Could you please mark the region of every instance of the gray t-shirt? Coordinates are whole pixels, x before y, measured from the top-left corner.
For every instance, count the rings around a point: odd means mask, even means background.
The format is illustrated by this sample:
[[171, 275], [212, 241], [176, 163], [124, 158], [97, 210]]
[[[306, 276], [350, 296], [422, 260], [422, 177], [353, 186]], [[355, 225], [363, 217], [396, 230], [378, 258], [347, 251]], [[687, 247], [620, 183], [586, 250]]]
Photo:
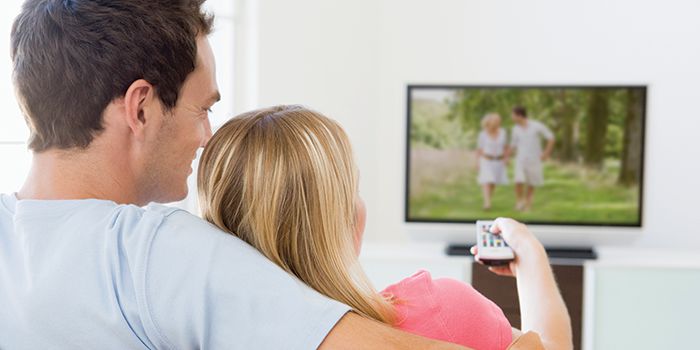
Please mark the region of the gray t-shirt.
[[554, 139], [554, 133], [542, 123], [538, 121], [528, 119], [526, 127], [522, 127], [516, 124], [513, 128], [511, 139], [511, 147], [516, 148], [516, 159], [521, 160], [538, 160], [542, 154], [542, 139], [550, 140]]
[[349, 308], [317, 293], [270, 262], [256, 250], [237, 238], [184, 211], [164, 206], [151, 206], [144, 208], [101, 200], [17, 200], [13, 195], [0, 195], [0, 349], [315, 349]]

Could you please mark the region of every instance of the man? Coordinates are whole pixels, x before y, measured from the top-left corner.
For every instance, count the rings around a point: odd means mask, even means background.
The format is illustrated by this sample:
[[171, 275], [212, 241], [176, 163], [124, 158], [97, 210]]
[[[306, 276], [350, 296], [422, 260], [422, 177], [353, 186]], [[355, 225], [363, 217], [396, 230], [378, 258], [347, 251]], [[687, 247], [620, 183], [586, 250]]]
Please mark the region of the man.
[[0, 196], [0, 349], [78, 348], [95, 349], [314, 349], [398, 349], [417, 348], [458, 349], [462, 348], [413, 336], [347, 312], [349, 307], [324, 297], [291, 278], [249, 246], [184, 211], [157, 205], [140, 208], [150, 202], [169, 202], [184, 198], [187, 192], [186, 182], [197, 149], [205, 144], [211, 135], [207, 111], [218, 99], [214, 58], [206, 36], [211, 28], [211, 18], [201, 12], [201, 0], [27, 0], [13, 26], [11, 45], [16, 91], [31, 134], [28, 147], [34, 152], [31, 170], [22, 188], [16, 194]]
[[[509, 153], [516, 152], [514, 177], [516, 197], [516, 210], [521, 211], [527, 211], [531, 209], [536, 186], [537, 187], [542, 186], [544, 182], [542, 164], [545, 161], [549, 158], [553, 149], [555, 140], [553, 133], [541, 122], [534, 120], [528, 119], [527, 112], [525, 108], [521, 106], [515, 106], [512, 111], [512, 119], [515, 124], [512, 130], [511, 137], [511, 143]], [[547, 144], [543, 152], [542, 148], [542, 139], [546, 140]]]

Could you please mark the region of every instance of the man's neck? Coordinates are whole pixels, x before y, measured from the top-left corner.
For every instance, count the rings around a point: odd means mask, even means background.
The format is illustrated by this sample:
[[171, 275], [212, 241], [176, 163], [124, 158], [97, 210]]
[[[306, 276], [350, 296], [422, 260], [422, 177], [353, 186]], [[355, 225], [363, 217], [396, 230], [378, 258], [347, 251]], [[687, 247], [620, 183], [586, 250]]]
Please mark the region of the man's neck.
[[18, 199], [62, 200], [73, 199], [99, 199], [110, 200], [121, 204], [128, 203], [139, 204], [133, 190], [135, 186], [129, 179], [125, 170], [118, 161], [93, 156], [89, 152], [48, 150], [44, 152], [34, 154], [30, 170], [23, 186], [17, 194]]

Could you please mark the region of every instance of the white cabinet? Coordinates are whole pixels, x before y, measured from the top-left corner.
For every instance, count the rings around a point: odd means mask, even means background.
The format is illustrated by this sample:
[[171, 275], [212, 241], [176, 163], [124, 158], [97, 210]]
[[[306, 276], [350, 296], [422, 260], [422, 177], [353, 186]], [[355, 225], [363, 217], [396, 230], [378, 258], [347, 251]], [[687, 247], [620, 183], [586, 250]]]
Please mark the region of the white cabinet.
[[681, 349], [700, 348], [700, 339], [697, 332], [700, 331], [700, 267], [608, 266], [592, 266], [587, 268], [592, 272], [586, 282], [591, 284], [585, 296], [587, 302], [591, 303], [584, 333], [585, 349], [607, 350], [628, 349]]

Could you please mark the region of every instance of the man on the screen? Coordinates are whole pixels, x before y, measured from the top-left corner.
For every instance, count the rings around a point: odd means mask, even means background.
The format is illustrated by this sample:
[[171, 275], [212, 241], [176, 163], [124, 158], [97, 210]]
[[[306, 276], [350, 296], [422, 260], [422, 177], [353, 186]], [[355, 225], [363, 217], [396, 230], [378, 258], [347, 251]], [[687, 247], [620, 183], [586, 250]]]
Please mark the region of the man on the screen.
[[[521, 211], [526, 211], [531, 210], [535, 188], [543, 185], [544, 181], [542, 165], [542, 162], [548, 159], [553, 149], [555, 140], [554, 135], [549, 128], [539, 121], [529, 119], [525, 108], [521, 106], [517, 106], [512, 109], [512, 118], [515, 124], [512, 130], [509, 155], [515, 152], [515, 168], [514, 177], [516, 197], [516, 210]], [[548, 140], [544, 150], [542, 150], [542, 139]]]

